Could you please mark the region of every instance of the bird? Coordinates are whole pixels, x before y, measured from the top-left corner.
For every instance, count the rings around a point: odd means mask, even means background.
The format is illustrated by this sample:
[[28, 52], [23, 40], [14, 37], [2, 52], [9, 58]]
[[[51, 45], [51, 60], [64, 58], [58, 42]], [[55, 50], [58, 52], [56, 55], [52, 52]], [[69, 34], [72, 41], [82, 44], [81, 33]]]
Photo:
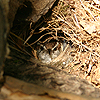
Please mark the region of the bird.
[[37, 50], [37, 55], [40, 60], [44, 63], [50, 63], [52, 60], [53, 59], [59, 56], [59, 54], [63, 51], [64, 51], [65, 48], [67, 44], [65, 40], [63, 42], [55, 40], [50, 40], [48, 43], [48, 41], [44, 43], [39, 43], [38, 41], [37, 46], [38, 49]]

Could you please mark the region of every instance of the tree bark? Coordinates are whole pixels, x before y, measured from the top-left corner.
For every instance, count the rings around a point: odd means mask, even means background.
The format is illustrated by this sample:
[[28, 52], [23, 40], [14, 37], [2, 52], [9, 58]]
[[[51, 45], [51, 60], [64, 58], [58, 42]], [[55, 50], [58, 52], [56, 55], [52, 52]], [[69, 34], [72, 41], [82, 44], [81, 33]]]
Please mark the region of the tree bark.
[[4, 59], [7, 53], [6, 50], [7, 52], [6, 48], [7, 50], [6, 46], [6, 43], [7, 35], [9, 28], [7, 17], [9, 8], [8, 3], [8, 1], [7, 0], [3, 1], [5, 0], [0, 0], [0, 83], [2, 83], [3, 79], [3, 65]]
[[23, 81], [7, 76], [6, 75], [6, 80], [4, 85], [1, 89], [0, 98], [2, 100], [15, 100], [16, 97], [16, 100], [34, 100], [32, 99], [37, 100], [100, 100], [100, 98], [93, 98], [85, 96], [81, 96], [70, 93], [58, 91], [51, 89], [36, 85], [29, 83], [27, 83]]
[[48, 11], [52, 6], [56, 0], [10, 0], [9, 5], [9, 10], [8, 19], [11, 27], [12, 27], [15, 16], [16, 16], [18, 20], [25, 20], [35, 22], [43, 15], [47, 13]]

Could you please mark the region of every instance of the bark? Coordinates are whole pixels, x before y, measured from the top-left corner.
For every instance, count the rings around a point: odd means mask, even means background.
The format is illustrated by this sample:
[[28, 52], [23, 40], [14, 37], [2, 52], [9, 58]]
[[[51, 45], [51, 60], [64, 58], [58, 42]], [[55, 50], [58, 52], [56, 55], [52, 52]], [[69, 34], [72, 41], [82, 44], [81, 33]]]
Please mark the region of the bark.
[[1, 89], [0, 98], [2, 100], [15, 100], [16, 97], [16, 100], [34, 100], [32, 99], [37, 100], [100, 100], [100, 98], [94, 98], [83, 96], [75, 95], [71, 93], [56, 91], [52, 89], [47, 88], [40, 86], [29, 83], [27, 83], [23, 81], [7, 76], [6, 75], [6, 80], [4, 85]]
[[3, 77], [3, 65], [4, 59], [6, 55], [6, 41], [7, 35], [9, 28], [8, 21], [7, 20], [8, 8], [9, 10], [8, 1], [7, 0], [3, 1], [5, 0], [0, 0], [0, 83], [2, 83]]
[[30, 21], [31, 19], [32, 22], [36, 22], [40, 17], [48, 12], [48, 11], [52, 6], [56, 0], [10, 0], [9, 5], [10, 9], [9, 10], [8, 19], [11, 27], [12, 27], [14, 19], [15, 19], [15, 14], [17, 18], [19, 20], [25, 20]]

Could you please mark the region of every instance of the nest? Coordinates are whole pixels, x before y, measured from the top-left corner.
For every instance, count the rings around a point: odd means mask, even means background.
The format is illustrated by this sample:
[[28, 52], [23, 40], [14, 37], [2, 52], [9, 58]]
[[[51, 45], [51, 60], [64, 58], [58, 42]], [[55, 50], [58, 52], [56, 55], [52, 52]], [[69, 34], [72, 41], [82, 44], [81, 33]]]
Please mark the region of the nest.
[[[10, 43], [9, 47], [15, 49], [20, 52], [26, 54], [39, 60], [46, 64], [54, 65], [60, 69], [72, 74], [76, 75], [91, 82], [95, 87], [100, 87], [100, 81], [99, 77], [100, 73], [100, 67], [99, 69], [100, 63], [100, 28], [99, 30], [100, 24], [100, 16], [99, 18], [100, 13], [100, 9], [99, 1], [97, 0], [71, 0], [61, 0], [57, 3], [59, 4], [53, 8], [51, 17], [49, 17], [43, 16], [37, 23], [29, 22], [24, 22], [27, 24], [17, 24], [17, 28], [13, 27], [10, 32], [8, 40]], [[44, 46], [48, 43], [54, 44], [54, 42], [55, 42], [60, 44], [59, 48], [60, 51], [57, 56], [48, 61], [47, 62], [43, 62], [39, 56], [39, 53], [37, 53], [41, 47], [41, 51], [43, 51], [45, 47]], [[56, 44], [51, 48], [55, 47], [54, 49], [58, 50]], [[48, 53], [50, 56], [50, 53], [48, 49], [47, 49], [49, 53]], [[20, 25], [21, 26], [23, 27], [19, 29]], [[42, 55], [43, 57], [43, 52]]]

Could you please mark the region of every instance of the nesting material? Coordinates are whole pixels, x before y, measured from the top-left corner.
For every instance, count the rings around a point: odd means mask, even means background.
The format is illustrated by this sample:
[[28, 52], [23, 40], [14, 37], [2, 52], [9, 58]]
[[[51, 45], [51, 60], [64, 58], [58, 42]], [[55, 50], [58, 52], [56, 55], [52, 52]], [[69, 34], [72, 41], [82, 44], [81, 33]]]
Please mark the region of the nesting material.
[[[32, 32], [28, 33], [28, 37], [21, 38], [22, 34], [18, 35], [17, 37], [14, 33], [13, 36], [20, 40], [18, 43], [21, 43], [22, 40], [22, 45], [18, 44], [14, 43], [18, 46], [17, 47], [21, 49], [21, 52], [27, 53], [28, 55], [33, 56], [37, 59], [47, 64], [47, 63], [55, 65], [55, 67], [60, 68], [63, 72], [63, 70], [71, 74], [77, 75], [79, 77], [87, 80], [91, 83], [96, 87], [100, 87], [100, 84], [98, 76], [99, 72], [96, 70], [100, 69], [100, 9], [100, 5], [98, 0], [60, 0], [57, 6], [52, 10], [52, 14], [50, 19], [46, 19], [45, 21], [46, 25], [41, 25], [38, 30], [31, 27], [30, 26], [30, 31]], [[32, 37], [33, 35], [34, 39], [37, 33], [39, 37], [35, 40], [37, 41], [28, 42]], [[56, 43], [50, 41], [52, 40], [56, 41]], [[57, 46], [57, 41], [61, 45], [59, 46], [58, 44]], [[21, 47], [24, 43], [24, 47], [22, 49]], [[95, 74], [95, 81], [93, 81], [94, 76]], [[29, 48], [32, 50], [27, 50], [27, 48]], [[32, 25], [33, 21], [29, 24]], [[11, 36], [10, 34], [10, 39], [12, 39]], [[22, 30], [21, 32], [18, 33], [22, 33]], [[13, 39], [12, 42], [14, 42]]]

